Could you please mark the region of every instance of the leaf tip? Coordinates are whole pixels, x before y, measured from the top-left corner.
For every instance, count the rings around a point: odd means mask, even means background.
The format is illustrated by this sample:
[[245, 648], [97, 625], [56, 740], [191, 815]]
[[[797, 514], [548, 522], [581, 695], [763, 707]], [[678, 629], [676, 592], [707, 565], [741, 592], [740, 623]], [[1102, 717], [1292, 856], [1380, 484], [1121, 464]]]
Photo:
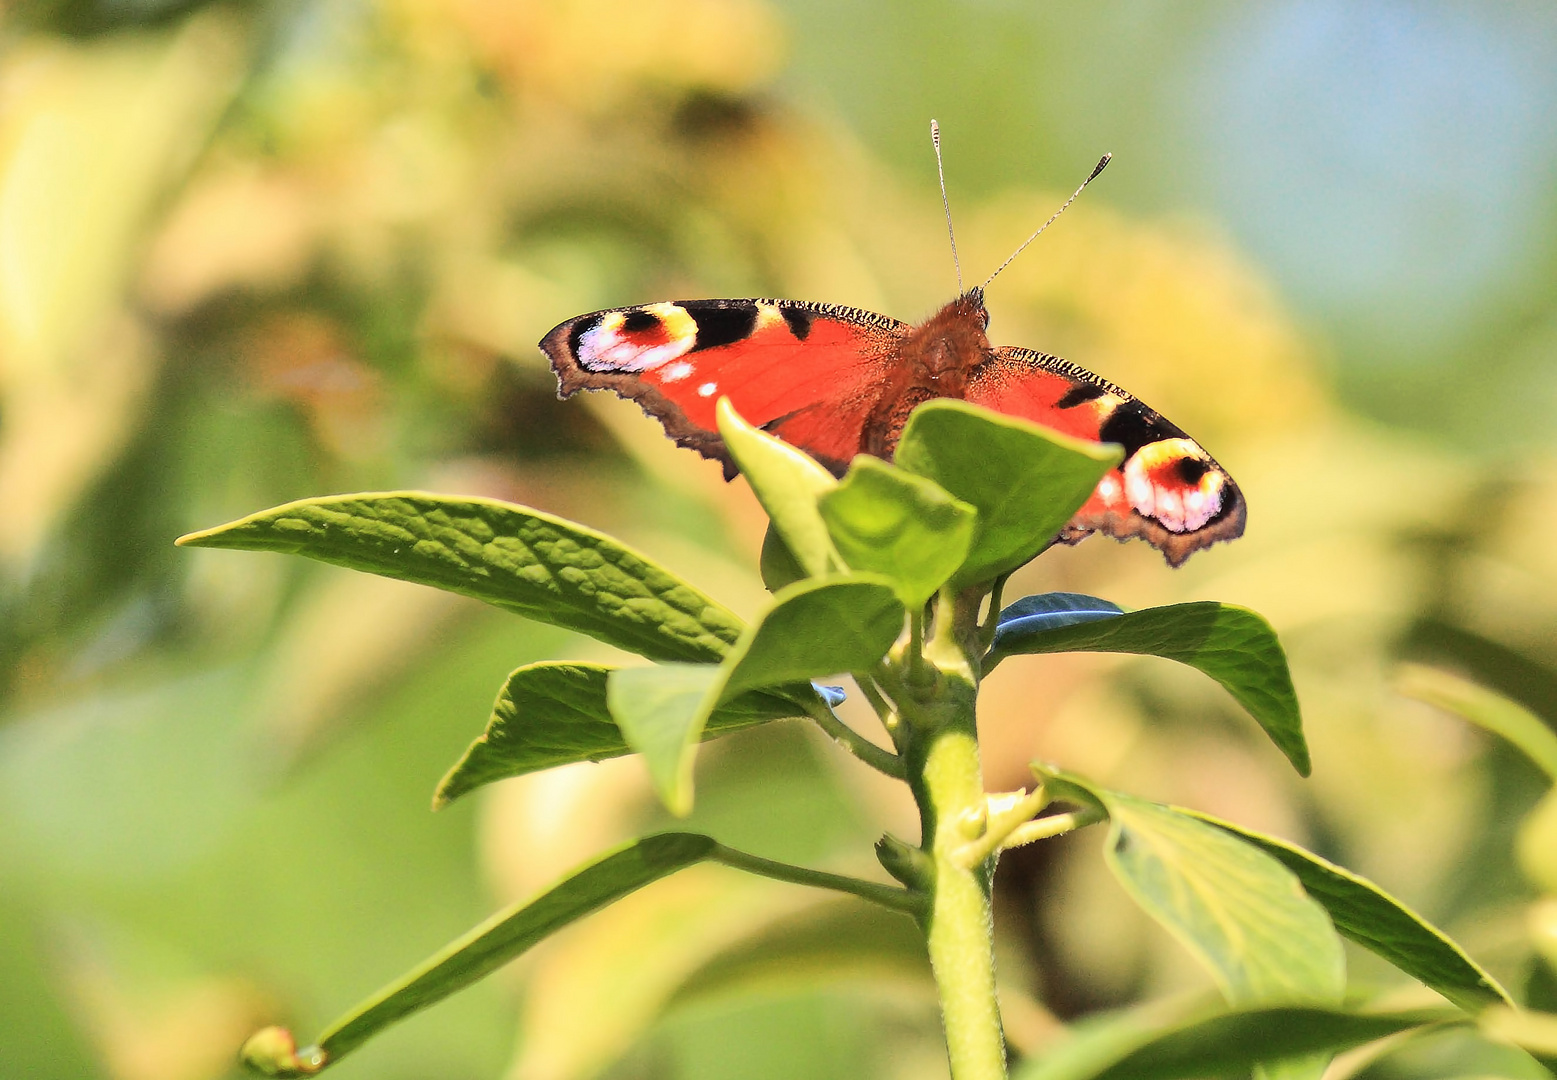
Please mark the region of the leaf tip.
[[299, 1053], [292, 1033], [286, 1028], [274, 1026], [261, 1029], [247, 1040], [240, 1051], [240, 1060], [247, 1068], [264, 1076], [283, 1078], [313, 1077], [329, 1063], [328, 1053], [318, 1047], [308, 1047]]

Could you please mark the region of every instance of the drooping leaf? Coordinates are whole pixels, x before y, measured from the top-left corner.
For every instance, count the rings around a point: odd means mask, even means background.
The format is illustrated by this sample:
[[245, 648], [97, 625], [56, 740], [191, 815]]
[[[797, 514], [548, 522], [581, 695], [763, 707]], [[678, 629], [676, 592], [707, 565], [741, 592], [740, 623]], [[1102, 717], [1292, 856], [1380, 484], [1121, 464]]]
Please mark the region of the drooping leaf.
[[1111, 823], [1104, 857], [1110, 869], [1135, 901], [1205, 965], [1230, 1004], [1338, 1004], [1346, 986], [1342, 946], [1325, 910], [1305, 893], [1297, 877], [1270, 854], [1186, 813], [1087, 783], [1073, 776], [1055, 772], [1046, 783], [1057, 796], [1074, 787], [1104, 805]]
[[957, 498], [975, 507], [978, 515], [971, 551], [953, 582], [960, 586], [988, 581], [1028, 561], [1050, 543], [1090, 495], [1103, 475], [1120, 462], [1121, 448], [1072, 438], [1031, 423], [956, 400], [940, 399], [920, 405], [910, 416], [893, 456], [897, 466], [930, 479]]
[[640, 554], [599, 532], [542, 512], [497, 500], [449, 497], [410, 491], [324, 497], [294, 502], [180, 538], [182, 545], [291, 553], [470, 596], [533, 619], [574, 630], [650, 659], [718, 662], [741, 634], [741, 622], [733, 613]]
[[[607, 678], [611, 669], [601, 665], [574, 663], [536, 663], [514, 670], [497, 697], [488, 726], [440, 782], [434, 798], [435, 809], [487, 783], [578, 761], [597, 761], [631, 752], [606, 703]], [[715, 709], [702, 732], [705, 739], [786, 717], [803, 715], [805, 710], [795, 702], [776, 695], [756, 692], [739, 696]]]
[[1124, 610], [1110, 601], [1082, 594], [1057, 592], [1029, 595], [1002, 609], [997, 629], [997, 642], [1003, 633], [1008, 640], [1015, 635], [1028, 635], [1062, 627], [1103, 620], [1125, 614]]
[[799, 449], [745, 422], [726, 398], [721, 398], [716, 409], [719, 429], [726, 446], [797, 564], [811, 577], [846, 569], [834, 547], [817, 507], [817, 499], [838, 484], [833, 475]]
[[1258, 846], [1282, 863], [1298, 877], [1310, 897], [1325, 907], [1338, 931], [1470, 1012], [1498, 1002], [1513, 1004], [1505, 989], [1444, 933], [1370, 881], [1290, 843], [1195, 811], [1179, 810]]
[[1552, 781], [1557, 782], [1557, 734], [1548, 723], [1519, 704], [1496, 692], [1447, 672], [1419, 665], [1403, 665], [1397, 681], [1397, 688], [1402, 693], [1452, 713], [1510, 742], [1546, 773]]
[[1405, 1031], [1453, 1021], [1453, 1015], [1433, 1011], [1357, 1013], [1311, 1006], [1279, 1006], [1241, 1009], [1188, 1019], [1160, 1020], [1151, 1006], [1078, 1025], [1071, 1037], [1014, 1073], [1014, 1080], [1194, 1080], [1201, 1077], [1235, 1075], [1259, 1064], [1345, 1050]]
[[883, 574], [895, 584], [906, 608], [921, 608], [942, 584], [950, 578], [967, 556], [976, 522], [976, 511], [933, 482], [872, 457], [858, 456], [840, 484], [820, 497], [818, 505], [833, 541], [844, 562], [854, 570]]
[[613, 670], [607, 679], [607, 705], [629, 748], [643, 757], [653, 786], [666, 806], [674, 815], [685, 817], [692, 809], [692, 769], [696, 746], [719, 695], [725, 673], [719, 665], [666, 664]]
[[1009, 655], [1083, 651], [1154, 655], [1193, 666], [1219, 682], [1249, 712], [1302, 775], [1308, 775], [1311, 767], [1298, 703], [1283, 649], [1269, 623], [1256, 613], [1237, 606], [1210, 602], [1199, 602], [1151, 608], [1087, 622], [1046, 629], [1023, 624], [1023, 615], [1015, 616], [1008, 627], [1002, 619], [983, 669], [987, 672]]
[[667, 808], [680, 816], [689, 812], [692, 804], [692, 770], [696, 746], [715, 708], [749, 691], [788, 686], [839, 671], [867, 671], [883, 658], [903, 627], [906, 612], [892, 587], [885, 579], [844, 576], [801, 581], [776, 593], [765, 613], [749, 627], [722, 665], [671, 665], [614, 671], [607, 681], [607, 703], [630, 748], [644, 756], [656, 789]]
[[334, 1063], [386, 1027], [461, 990], [505, 964], [557, 930], [654, 881], [710, 857], [719, 847], [711, 838], [695, 834], [672, 833], [636, 840], [592, 862], [539, 896], [501, 911], [341, 1017], [320, 1035], [315, 1045], [286, 1058], [290, 1037], [271, 1028], [251, 1039], [245, 1055], [249, 1064], [271, 1076], [309, 1076]]

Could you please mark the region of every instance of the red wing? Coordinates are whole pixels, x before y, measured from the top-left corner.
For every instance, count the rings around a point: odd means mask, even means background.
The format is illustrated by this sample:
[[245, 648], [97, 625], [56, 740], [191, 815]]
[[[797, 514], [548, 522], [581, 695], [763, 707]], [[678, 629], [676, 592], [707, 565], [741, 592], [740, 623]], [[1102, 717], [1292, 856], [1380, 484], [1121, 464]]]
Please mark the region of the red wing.
[[970, 374], [966, 400], [1006, 414], [1021, 417], [1079, 438], [1122, 444], [1126, 455], [1120, 466], [1106, 476], [1060, 537], [1071, 544], [1096, 530], [1121, 540], [1139, 535], [1163, 552], [1170, 565], [1179, 566], [1190, 554], [1217, 541], [1234, 539], [1243, 534], [1247, 507], [1234, 480], [1198, 443], [1123, 389], [1065, 360], [1026, 349], [1003, 347]]
[[799, 447], [841, 474], [860, 449], [862, 428], [878, 402], [895, 349], [906, 325], [886, 317], [846, 307], [781, 300], [756, 299], [683, 301], [597, 312], [571, 319], [552, 330], [540, 343], [559, 378], [559, 395], [566, 397], [581, 389], [608, 389], [638, 402], [646, 412], [660, 420], [674, 441], [725, 463], [727, 476], [735, 471], [716, 429], [715, 404], [726, 395], [743, 418]]

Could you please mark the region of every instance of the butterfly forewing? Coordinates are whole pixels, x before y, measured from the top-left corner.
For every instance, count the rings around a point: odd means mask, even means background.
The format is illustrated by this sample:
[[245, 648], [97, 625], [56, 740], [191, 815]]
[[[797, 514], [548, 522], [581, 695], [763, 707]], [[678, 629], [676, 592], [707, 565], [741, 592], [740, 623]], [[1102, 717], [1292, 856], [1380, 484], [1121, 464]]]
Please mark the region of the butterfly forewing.
[[725, 395], [744, 418], [802, 448], [840, 472], [859, 450], [863, 425], [879, 401], [894, 347], [906, 326], [896, 320], [851, 308], [780, 300], [754, 299], [682, 301], [596, 312], [562, 323], [540, 343], [558, 374], [563, 397], [582, 389], [609, 389], [633, 399], [664, 424], [668, 434], [679, 443], [731, 465], [717, 432], [715, 405]]

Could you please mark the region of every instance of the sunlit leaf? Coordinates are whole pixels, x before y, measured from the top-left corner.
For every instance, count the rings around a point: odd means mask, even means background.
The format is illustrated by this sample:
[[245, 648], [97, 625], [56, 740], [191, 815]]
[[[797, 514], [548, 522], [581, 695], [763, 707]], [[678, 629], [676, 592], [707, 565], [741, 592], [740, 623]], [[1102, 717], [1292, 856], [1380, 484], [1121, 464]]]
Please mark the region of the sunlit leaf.
[[733, 613], [640, 554], [601, 533], [543, 512], [494, 500], [393, 492], [324, 497], [294, 502], [180, 538], [182, 545], [290, 553], [468, 595], [530, 618], [574, 630], [651, 659], [718, 662], [740, 635], [741, 623]]
[[[607, 676], [612, 669], [601, 665], [574, 663], [536, 663], [513, 671], [499, 694], [485, 732], [475, 740], [440, 783], [433, 799], [437, 808], [484, 784], [577, 761], [597, 761], [631, 752], [607, 705]], [[778, 696], [756, 692], [739, 696], [714, 709], [701, 736], [706, 739], [781, 718], [805, 714], [802, 706]]]
[[880, 661], [902, 630], [906, 613], [892, 586], [882, 579], [835, 577], [798, 582], [776, 594], [766, 612], [750, 626], [722, 665], [663, 665], [614, 671], [607, 681], [607, 703], [629, 746], [644, 757], [657, 792], [671, 812], [684, 816], [692, 806], [692, 771], [696, 746], [714, 709], [748, 691], [787, 686], [836, 672], [867, 671]]
[[1280, 1003], [1338, 1003], [1346, 986], [1342, 945], [1324, 909], [1306, 894], [1295, 875], [1269, 854], [1223, 830], [1177, 810], [1092, 785], [1066, 774], [1050, 774], [1049, 785], [1057, 796], [1074, 787], [1104, 805], [1112, 822], [1104, 855], [1109, 868], [1135, 901], [1204, 964], [1231, 1004]]
[[721, 438], [798, 565], [811, 577], [844, 569], [817, 507], [817, 499], [838, 484], [834, 476], [805, 453], [745, 422], [725, 398], [721, 398], [716, 409]]
[[1284, 651], [1267, 620], [1245, 608], [1208, 601], [1145, 609], [1110, 618], [1051, 628], [1025, 623], [1025, 616], [1019, 611], [1007, 626], [1003, 617], [984, 667], [986, 672], [1010, 655], [1084, 651], [1155, 655], [1193, 666], [1222, 684], [1255, 719], [1301, 774], [1307, 776], [1311, 768], [1298, 705]]
[[1372, 882], [1288, 842], [1194, 811], [1180, 810], [1262, 848], [1294, 873], [1310, 897], [1326, 908], [1337, 931], [1380, 956], [1461, 1007], [1473, 1011], [1497, 1002], [1512, 1003], [1506, 991], [1449, 937]]
[[784, 542], [782, 537], [770, 522], [765, 532], [759, 560], [759, 570], [765, 587], [772, 593], [803, 579], [808, 575]]
[[954, 581], [963, 585], [987, 581], [1028, 561], [1050, 543], [1093, 491], [1101, 477], [1121, 461], [1119, 447], [1075, 439], [1031, 423], [958, 401], [942, 399], [921, 404], [910, 416], [893, 456], [897, 466], [932, 480], [959, 499], [975, 507], [978, 515], [971, 551]]
[[896, 586], [906, 608], [920, 608], [958, 568], [967, 556], [976, 524], [976, 511], [931, 481], [871, 457], [857, 457], [840, 484], [820, 497], [819, 508], [835, 545], [846, 564], [854, 570], [879, 573], [889, 578]]

